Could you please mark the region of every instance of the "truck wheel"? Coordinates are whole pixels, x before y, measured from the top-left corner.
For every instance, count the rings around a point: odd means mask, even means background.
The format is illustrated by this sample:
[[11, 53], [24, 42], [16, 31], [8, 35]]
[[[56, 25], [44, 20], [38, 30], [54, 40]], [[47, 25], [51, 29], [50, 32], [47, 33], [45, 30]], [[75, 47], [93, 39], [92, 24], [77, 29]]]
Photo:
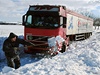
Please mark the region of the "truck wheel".
[[62, 44], [62, 50], [60, 52], [62, 53], [66, 51], [66, 45], [64, 41]]

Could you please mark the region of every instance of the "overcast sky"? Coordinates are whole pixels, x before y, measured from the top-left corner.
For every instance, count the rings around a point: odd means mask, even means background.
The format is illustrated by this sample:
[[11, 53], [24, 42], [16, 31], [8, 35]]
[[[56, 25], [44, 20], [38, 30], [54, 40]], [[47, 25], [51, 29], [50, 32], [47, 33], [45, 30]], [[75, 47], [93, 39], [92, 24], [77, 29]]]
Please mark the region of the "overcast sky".
[[100, 16], [100, 0], [0, 0], [0, 21], [11, 22], [21, 22], [22, 20], [22, 15], [25, 14], [29, 7], [29, 5], [33, 5], [36, 4], [34, 5], [39, 4], [49, 4], [60, 5], [64, 5], [68, 8], [73, 9], [81, 9], [79, 8], [90, 11], [98, 16], [99, 14]]

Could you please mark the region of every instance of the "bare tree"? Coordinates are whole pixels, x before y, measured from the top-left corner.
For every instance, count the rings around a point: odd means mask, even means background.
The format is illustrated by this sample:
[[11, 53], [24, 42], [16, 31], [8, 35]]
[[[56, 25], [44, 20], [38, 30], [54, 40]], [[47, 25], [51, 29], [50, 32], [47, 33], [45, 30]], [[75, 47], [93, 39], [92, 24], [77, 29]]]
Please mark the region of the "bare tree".
[[99, 30], [100, 22], [100, 18], [98, 18], [94, 20], [94, 25], [96, 30], [97, 25]]

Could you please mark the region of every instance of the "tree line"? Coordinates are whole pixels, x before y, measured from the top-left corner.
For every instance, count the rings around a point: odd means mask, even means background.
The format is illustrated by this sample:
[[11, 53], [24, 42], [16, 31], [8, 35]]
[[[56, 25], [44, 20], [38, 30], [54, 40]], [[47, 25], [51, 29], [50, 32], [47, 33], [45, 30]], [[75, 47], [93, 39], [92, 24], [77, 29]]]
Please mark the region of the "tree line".
[[18, 23], [9, 23], [0, 21], [0, 25], [22, 25]]
[[75, 11], [83, 15], [93, 19], [94, 20], [93, 25], [94, 27], [95, 25], [95, 29], [98, 28], [99, 30], [100, 24], [100, 15], [98, 16], [97, 16], [91, 12], [87, 10], [83, 11], [81, 10], [83, 9], [78, 10], [80, 9], [76, 10], [75, 8]]

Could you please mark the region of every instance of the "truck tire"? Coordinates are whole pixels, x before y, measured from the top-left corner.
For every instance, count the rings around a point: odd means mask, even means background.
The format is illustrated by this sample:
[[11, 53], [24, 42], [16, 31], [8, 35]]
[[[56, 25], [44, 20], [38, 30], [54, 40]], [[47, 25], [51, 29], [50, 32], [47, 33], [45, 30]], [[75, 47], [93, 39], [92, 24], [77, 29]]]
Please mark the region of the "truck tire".
[[64, 41], [62, 44], [62, 50], [60, 52], [62, 53], [66, 51], [66, 45]]

